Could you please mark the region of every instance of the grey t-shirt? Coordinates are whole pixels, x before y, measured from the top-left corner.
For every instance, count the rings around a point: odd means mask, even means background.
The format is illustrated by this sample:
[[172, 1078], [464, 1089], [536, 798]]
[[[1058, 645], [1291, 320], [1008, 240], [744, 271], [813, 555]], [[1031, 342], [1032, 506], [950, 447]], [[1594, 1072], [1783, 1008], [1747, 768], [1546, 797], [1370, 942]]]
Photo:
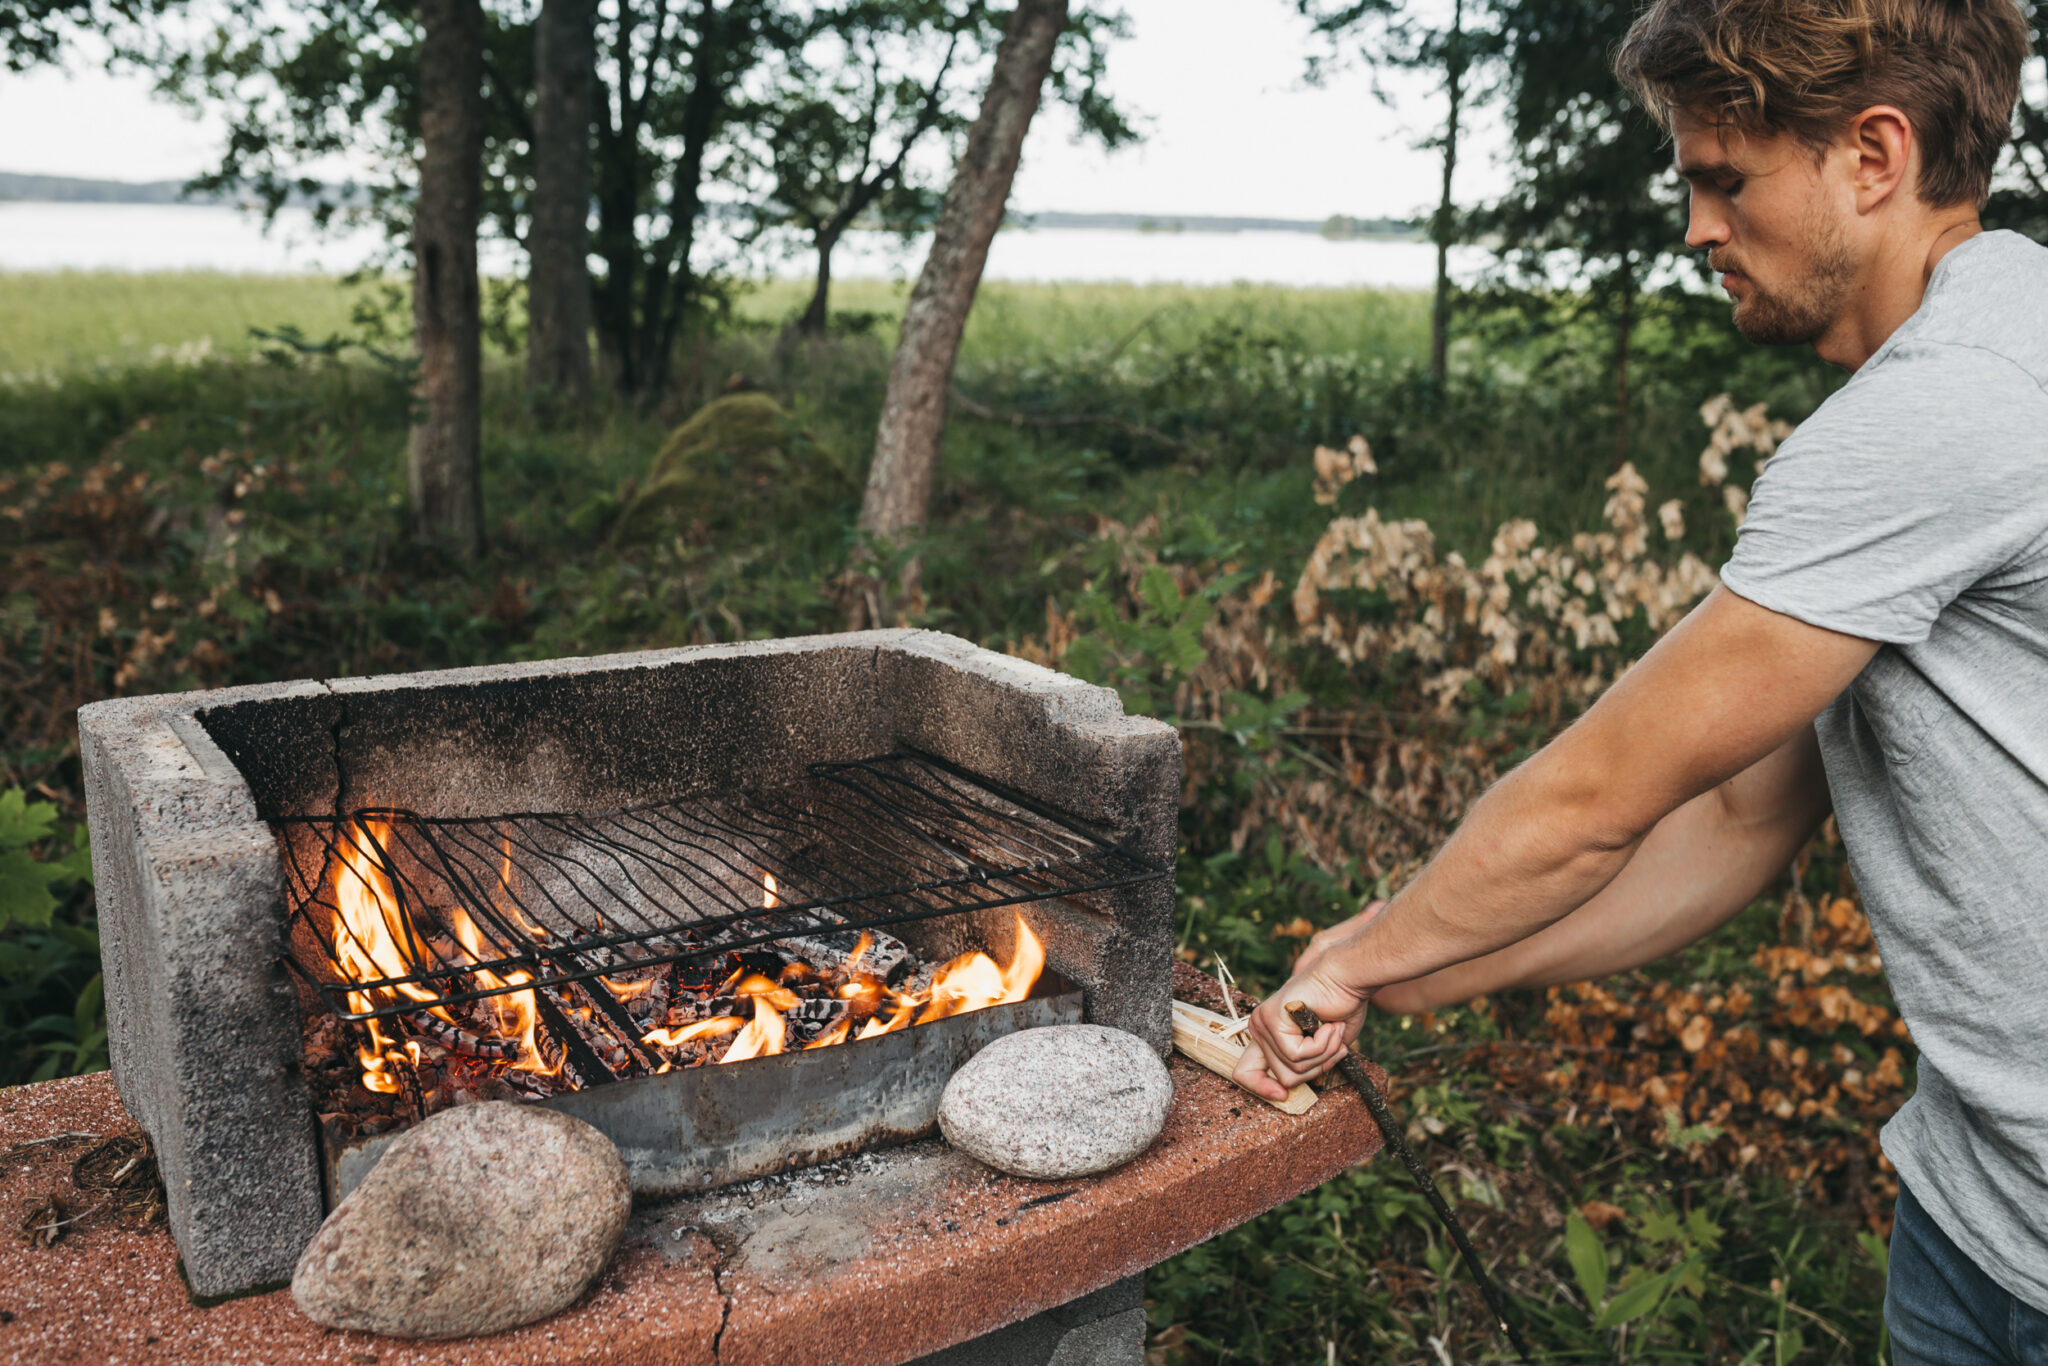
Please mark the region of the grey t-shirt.
[[2048, 1311], [2048, 388], [2048, 249], [2012, 232], [1992, 232], [1961, 243], [1937, 264], [1919, 310], [1787, 441], [1760, 478], [1723, 583], [1744, 598], [1802, 621], [1884, 644], [1863, 673], [1815, 722], [1837, 817], [1895, 997], [1920, 1052], [1917, 1092], [1882, 1132], [1883, 1149], [1942, 1230], [2006, 1290]]

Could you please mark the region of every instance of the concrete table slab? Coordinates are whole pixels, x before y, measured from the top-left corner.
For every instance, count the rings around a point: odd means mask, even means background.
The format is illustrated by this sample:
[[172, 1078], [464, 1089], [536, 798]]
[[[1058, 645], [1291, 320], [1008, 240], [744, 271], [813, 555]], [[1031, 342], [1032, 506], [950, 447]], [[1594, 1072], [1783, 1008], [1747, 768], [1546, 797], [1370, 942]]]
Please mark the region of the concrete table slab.
[[105, 1074], [0, 1091], [0, 1204], [11, 1230], [0, 1242], [0, 1363], [333, 1363], [337, 1366], [426, 1366], [431, 1363], [833, 1364], [871, 1366], [928, 1355], [1119, 1284], [1146, 1268], [1313, 1187], [1377, 1152], [1382, 1139], [1360, 1099], [1334, 1088], [1305, 1116], [1284, 1116], [1176, 1056], [1170, 1066], [1177, 1094], [1163, 1134], [1148, 1153], [1118, 1171], [1080, 1181], [1041, 1183], [1000, 1176], [934, 1140], [638, 1210], [618, 1259], [585, 1298], [556, 1318], [496, 1337], [420, 1344], [321, 1329], [299, 1315], [283, 1289], [201, 1309], [187, 1295], [167, 1230], [88, 1213], [50, 1247], [34, 1247], [11, 1228], [55, 1194], [76, 1214], [91, 1203], [70, 1185], [71, 1164], [91, 1139], [17, 1146], [67, 1133], [108, 1136], [135, 1129]]

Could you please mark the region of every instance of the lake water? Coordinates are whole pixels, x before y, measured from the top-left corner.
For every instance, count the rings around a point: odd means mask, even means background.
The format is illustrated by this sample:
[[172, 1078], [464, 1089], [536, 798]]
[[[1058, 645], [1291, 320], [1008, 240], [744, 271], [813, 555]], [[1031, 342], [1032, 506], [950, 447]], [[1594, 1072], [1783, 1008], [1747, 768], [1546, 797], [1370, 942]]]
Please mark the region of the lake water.
[[[202, 269], [269, 274], [347, 271], [372, 258], [382, 243], [375, 231], [316, 237], [303, 210], [285, 210], [268, 232], [255, 216], [228, 207], [0, 202], [0, 270], [42, 271], [67, 269], [140, 271]], [[1243, 281], [1303, 287], [1370, 286], [1424, 289], [1434, 280], [1434, 250], [1426, 241], [1332, 241], [1311, 234], [1282, 232], [1184, 233], [1078, 229], [1006, 229], [993, 243], [986, 278], [1021, 281], [1111, 281], [1221, 284]], [[834, 274], [841, 279], [913, 276], [923, 261], [924, 238], [905, 245], [883, 234], [856, 233], [834, 255]], [[515, 273], [522, 265], [515, 245], [486, 241], [481, 264], [488, 273]], [[759, 267], [775, 275], [809, 277], [813, 261], [801, 252]], [[1483, 248], [1464, 248], [1452, 254], [1455, 275], [1476, 276], [1489, 258]]]

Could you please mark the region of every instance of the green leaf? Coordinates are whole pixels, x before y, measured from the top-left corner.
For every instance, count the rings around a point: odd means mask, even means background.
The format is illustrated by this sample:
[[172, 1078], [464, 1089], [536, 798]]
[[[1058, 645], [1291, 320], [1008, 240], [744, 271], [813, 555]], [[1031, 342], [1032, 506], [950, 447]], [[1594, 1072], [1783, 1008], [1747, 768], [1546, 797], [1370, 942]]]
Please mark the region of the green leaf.
[[1651, 1210], [1645, 1214], [1639, 1225], [1640, 1236], [1649, 1243], [1660, 1245], [1677, 1241], [1681, 1235], [1682, 1227], [1680, 1218], [1674, 1209]]
[[1776, 1366], [1786, 1366], [1795, 1361], [1804, 1348], [1803, 1335], [1796, 1329], [1783, 1329], [1778, 1332], [1776, 1343]]
[[1565, 1236], [1565, 1251], [1578, 1285], [1588, 1304], [1597, 1310], [1605, 1298], [1608, 1272], [1606, 1251], [1597, 1234], [1582, 1216], [1574, 1212], [1569, 1216]]
[[86, 1042], [95, 1030], [103, 1003], [103, 980], [101, 974], [95, 974], [81, 991], [74, 1008], [74, 1038], [80, 1041], [81, 1048], [87, 1047]]
[[1603, 1330], [1633, 1321], [1652, 1311], [1661, 1299], [1675, 1273], [1666, 1272], [1620, 1292], [1600, 1310], [1593, 1323], [1594, 1330]]
[[1169, 622], [1177, 618], [1182, 600], [1180, 591], [1171, 574], [1162, 566], [1154, 564], [1147, 569], [1142, 579], [1141, 592], [1147, 606], [1157, 616]]
[[[24, 792], [20, 787], [0, 791], [0, 850], [20, 848], [49, 836], [58, 814], [55, 804], [40, 801], [29, 803]], [[5, 905], [4, 899], [0, 899], [0, 907]]]
[[58, 902], [49, 892], [50, 885], [62, 879], [60, 868], [35, 861], [24, 849], [0, 854], [0, 926], [16, 923], [39, 927], [48, 926]]
[[1695, 1208], [1687, 1218], [1687, 1230], [1696, 1246], [1707, 1251], [1717, 1250], [1724, 1230], [1708, 1216], [1703, 1208]]

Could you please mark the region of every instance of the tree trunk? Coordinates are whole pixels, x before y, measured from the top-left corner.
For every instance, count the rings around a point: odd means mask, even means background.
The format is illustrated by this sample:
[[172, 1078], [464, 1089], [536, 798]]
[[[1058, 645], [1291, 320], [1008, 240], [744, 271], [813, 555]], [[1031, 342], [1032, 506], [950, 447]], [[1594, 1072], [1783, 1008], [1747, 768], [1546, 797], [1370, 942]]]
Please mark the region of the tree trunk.
[[1632, 256], [1624, 252], [1618, 272], [1621, 293], [1615, 356], [1616, 401], [1617, 405], [1615, 463], [1616, 470], [1628, 460], [1630, 441], [1629, 376], [1636, 296]]
[[[632, 4], [620, 1], [612, 52], [616, 83], [598, 107], [595, 168], [598, 221], [594, 244], [605, 265], [605, 276], [593, 302], [600, 361], [606, 383], [620, 393], [632, 392], [638, 380], [633, 344], [633, 307], [640, 256], [635, 221], [644, 174], [644, 154], [640, 144], [641, 96], [635, 95], [635, 33], [639, 17]], [[646, 60], [651, 68], [656, 56], [650, 52]], [[639, 89], [644, 93], [648, 79], [643, 76]]]
[[1430, 228], [1436, 248], [1436, 275], [1431, 338], [1431, 372], [1440, 392], [1446, 382], [1451, 289], [1448, 272], [1448, 252], [1454, 229], [1453, 177], [1457, 158], [1463, 81], [1467, 65], [1464, 52], [1462, 26], [1463, 0], [1456, 0], [1446, 65], [1448, 108], [1443, 146], [1441, 198]]
[[650, 271], [643, 304], [645, 320], [643, 355], [644, 382], [649, 397], [659, 396], [671, 378], [674, 343], [697, 285], [691, 264], [695, 232], [702, 214], [702, 185], [707, 152], [725, 112], [726, 86], [732, 75], [725, 20], [713, 0], [704, 0], [700, 24], [699, 44], [692, 61], [692, 86], [684, 105], [682, 120], [683, 148], [672, 177], [670, 204], [671, 227], [659, 259]]
[[[1067, 21], [1067, 0], [1019, 0], [998, 50], [990, 84], [943, 203], [928, 257], [907, 306], [887, 388], [858, 526], [868, 537], [895, 538], [922, 528], [927, 521], [949, 386], [958, 347], [995, 232], [1000, 226], [1028, 128], [1038, 106], [1055, 45]], [[902, 588], [909, 597], [917, 592], [918, 564], [913, 560], [904, 570]], [[877, 598], [871, 590], [864, 593], [866, 618], [877, 618]]]
[[413, 294], [421, 418], [411, 431], [409, 477], [416, 527], [422, 538], [444, 541], [471, 557], [482, 551], [483, 531], [479, 466], [480, 332], [477, 237], [481, 195], [483, 14], [479, 0], [421, 0], [420, 110], [422, 145], [414, 234], [415, 270]]
[[534, 183], [529, 228], [529, 347], [526, 378], [530, 388], [578, 399], [588, 396], [590, 385], [591, 284], [588, 270], [592, 103], [594, 68], [593, 0], [544, 0], [535, 27]]
[[829, 297], [831, 278], [831, 255], [841, 234], [838, 230], [829, 228], [819, 233], [814, 243], [817, 256], [814, 291], [806, 308], [793, 325], [794, 334], [803, 337], [823, 336], [827, 329]]

